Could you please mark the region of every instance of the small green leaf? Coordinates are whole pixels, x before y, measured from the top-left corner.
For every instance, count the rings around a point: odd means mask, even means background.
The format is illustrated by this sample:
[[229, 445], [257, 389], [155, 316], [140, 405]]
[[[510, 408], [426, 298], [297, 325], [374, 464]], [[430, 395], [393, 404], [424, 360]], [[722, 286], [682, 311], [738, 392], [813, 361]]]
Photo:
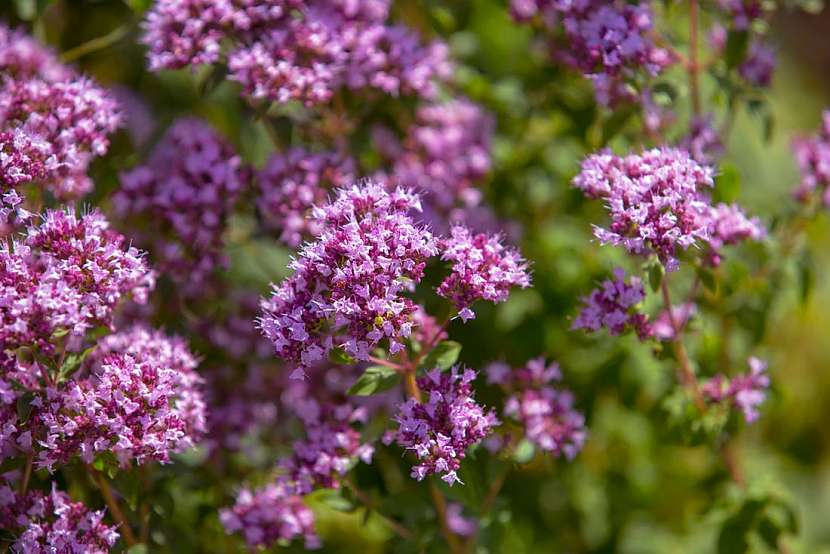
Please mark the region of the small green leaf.
[[354, 396], [368, 396], [389, 390], [398, 384], [400, 380], [400, 375], [395, 369], [383, 366], [370, 366], [364, 372], [349, 389], [347, 394]]
[[697, 275], [705, 288], [713, 293], [717, 291], [717, 280], [714, 274], [711, 270], [707, 268], [702, 267], [697, 269]]
[[748, 48], [749, 40], [749, 33], [745, 31], [730, 30], [728, 34], [727, 39], [725, 55], [727, 66], [731, 69], [736, 67], [745, 59]]
[[69, 377], [78, 369], [86, 358], [96, 349], [97, 345], [94, 345], [81, 352], [74, 352], [67, 355], [62, 366], [59, 368], [58, 379], [60, 381]]
[[462, 346], [460, 343], [453, 341], [442, 341], [427, 355], [421, 366], [427, 369], [439, 368], [443, 370], [448, 369], [456, 363], [459, 357]]
[[318, 501], [322, 504], [334, 510], [342, 512], [349, 512], [355, 509], [355, 504], [342, 496], [338, 491], [330, 490], [321, 490], [313, 495], [313, 500]]
[[24, 424], [27, 422], [31, 414], [33, 407], [32, 402], [35, 396], [33, 392], [27, 391], [17, 399], [16, 408], [19, 421]]
[[147, 545], [142, 543], [143, 544], [135, 544], [125, 551], [125, 554], [148, 554], [148, 549]]
[[650, 286], [653, 292], [659, 292], [665, 272], [664, 266], [657, 260], [654, 260], [648, 264], [648, 277]]
[[351, 365], [356, 363], [358, 361], [356, 359], [347, 353], [341, 348], [337, 347], [332, 349], [329, 353], [329, 360], [333, 363], [343, 365]]
[[522, 439], [517, 445], [513, 453], [513, 459], [516, 463], [523, 464], [530, 462], [533, 458], [535, 454], [535, 447], [532, 442], [526, 439]]

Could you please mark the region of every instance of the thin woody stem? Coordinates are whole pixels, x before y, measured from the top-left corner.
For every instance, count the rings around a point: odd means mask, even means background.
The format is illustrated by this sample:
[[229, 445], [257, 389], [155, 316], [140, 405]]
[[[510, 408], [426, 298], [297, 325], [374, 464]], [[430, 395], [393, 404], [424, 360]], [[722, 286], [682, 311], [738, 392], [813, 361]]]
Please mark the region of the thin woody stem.
[[27, 493], [32, 473], [33, 467], [33, 456], [31, 453], [27, 458], [26, 464], [23, 476], [20, 485], [20, 491], [21, 495], [25, 495]]
[[[369, 510], [376, 510], [376, 503], [361, 489], [350, 479], [346, 479], [344, 482], [346, 483], [355, 495], [358, 500]], [[378, 514], [394, 532], [404, 539], [410, 539], [414, 536], [412, 532], [400, 523], [382, 514], [378, 513]]]
[[128, 546], [133, 546], [139, 543], [128, 521], [115, 498], [107, 481], [95, 468], [88, 467], [88, 471], [94, 481], [98, 487], [113, 517], [120, 525], [119, 529], [123, 534], [124, 539]]
[[701, 111], [701, 100], [699, 82], [699, 74], [700, 68], [698, 60], [699, 16], [699, 9], [698, 0], [690, 0], [689, 5], [689, 62], [687, 66], [688, 70], [690, 91], [691, 91], [692, 106], [693, 114], [698, 115]]
[[666, 277], [661, 282], [662, 293], [665, 306], [674, 335], [672, 341], [675, 355], [679, 363], [679, 368], [678, 377], [681, 382], [692, 394], [695, 404], [701, 413], [704, 413], [706, 409], [706, 404], [684, 345], [681, 336], [682, 330], [673, 312], [668, 286]]

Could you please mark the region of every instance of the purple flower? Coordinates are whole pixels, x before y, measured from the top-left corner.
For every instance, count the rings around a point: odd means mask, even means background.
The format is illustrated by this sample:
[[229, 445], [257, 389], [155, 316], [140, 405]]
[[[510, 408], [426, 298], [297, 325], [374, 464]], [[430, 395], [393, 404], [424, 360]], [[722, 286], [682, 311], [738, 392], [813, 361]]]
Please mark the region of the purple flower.
[[671, 318], [668, 310], [663, 310], [657, 317], [651, 325], [651, 330], [654, 336], [660, 340], [669, 341], [674, 339], [676, 333], [672, 322], [672, 318], [681, 331], [685, 328], [687, 324], [697, 313], [697, 305], [691, 302], [678, 305], [672, 306], [671, 311]]
[[793, 141], [793, 149], [801, 174], [801, 181], [794, 194], [799, 201], [808, 203], [818, 196], [825, 206], [830, 206], [830, 109], [823, 112], [822, 126], [815, 135], [808, 137], [799, 137]]
[[448, 373], [436, 368], [418, 379], [417, 384], [423, 396], [423, 401], [412, 398], [400, 406], [396, 419], [399, 425], [396, 438], [399, 445], [415, 454], [419, 463], [412, 468], [412, 477], [421, 482], [428, 474], [442, 473], [441, 479], [451, 486], [457, 481], [463, 484], [457, 473], [468, 448], [481, 442], [498, 422], [494, 414], [486, 411], [474, 400], [471, 384], [477, 374], [469, 369], [461, 371], [454, 366]]
[[719, 7], [732, 19], [731, 23], [734, 28], [740, 30], [747, 30], [754, 21], [762, 19], [764, 15], [763, 2], [760, 0], [718, 0]]
[[301, 536], [305, 539], [305, 546], [312, 549], [320, 547], [320, 542], [314, 530], [314, 514], [303, 502], [301, 498], [287, 485], [279, 483], [273, 483], [253, 492], [247, 489], [240, 490], [233, 507], [220, 510], [220, 520], [228, 533], [240, 532], [250, 547], [269, 547], [278, 541], [290, 541]]
[[295, 403], [293, 407], [303, 423], [306, 439], [295, 442], [292, 446], [293, 455], [281, 461], [280, 466], [286, 473], [285, 477], [300, 494], [307, 494], [316, 488], [339, 488], [339, 479], [348, 472], [358, 460], [370, 464], [374, 451], [373, 445], [361, 442], [360, 433], [350, 426], [356, 422], [365, 422], [366, 410], [361, 408], [356, 409], [348, 404], [321, 403], [313, 399], [305, 398]]
[[21, 30], [13, 30], [0, 22], [0, 74], [7, 76], [14, 80], [23, 80], [33, 78], [38, 78], [50, 82], [62, 81], [76, 76], [73, 71], [58, 60], [56, 53], [27, 35]]
[[702, 385], [701, 390], [704, 396], [709, 402], [718, 403], [728, 402], [740, 409], [747, 423], [753, 423], [759, 416], [758, 408], [766, 398], [766, 393], [771, 381], [766, 373], [767, 362], [755, 357], [749, 357], [748, 362], [750, 369], [749, 373], [738, 375], [730, 380], [720, 373]]
[[528, 361], [524, 367], [514, 369], [499, 378], [499, 384], [510, 393], [504, 404], [504, 414], [521, 423], [525, 431], [525, 437], [539, 448], [556, 456], [564, 455], [569, 461], [578, 453], [584, 443], [586, 432], [583, 415], [573, 408], [574, 399], [570, 392], [552, 387], [550, 383], [561, 380], [561, 373], [557, 363], [546, 364], [542, 357]]
[[688, 151], [693, 159], [702, 164], [707, 165], [715, 163], [724, 155], [724, 146], [718, 133], [713, 124], [713, 118], [711, 114], [704, 116], [697, 116], [693, 117], [689, 125], [689, 133], [680, 141], [680, 147]]
[[707, 241], [712, 251], [708, 255], [709, 262], [716, 267], [721, 261], [720, 251], [724, 245], [733, 245], [748, 240], [760, 241], [767, 237], [767, 231], [758, 217], [749, 218], [737, 204], [725, 204], [721, 203], [710, 208], [709, 218], [711, 223]]
[[79, 340], [92, 327], [111, 324], [112, 312], [122, 298], [128, 297], [143, 304], [154, 285], [154, 275], [148, 268], [142, 253], [133, 247], [123, 248], [124, 237], [108, 228], [109, 224], [99, 211], [79, 217], [65, 210], [46, 211], [41, 221], [29, 227], [21, 240], [0, 242], [0, 342], [4, 349], [12, 350], [23, 345], [36, 346], [47, 355], [54, 347], [53, 334], [60, 331], [68, 332], [70, 342]]
[[437, 289], [439, 295], [450, 300], [459, 311], [460, 317], [465, 321], [476, 317], [470, 306], [477, 300], [485, 300], [495, 303], [506, 301], [510, 289], [515, 286], [526, 288], [530, 286], [530, 279], [527, 262], [521, 256], [518, 251], [504, 246], [499, 236], [489, 236], [483, 233], [474, 234], [464, 226], [453, 226], [449, 238], [442, 240], [441, 249], [441, 259], [451, 262], [451, 272], [440, 284]]
[[336, 152], [326, 153], [312, 153], [296, 147], [283, 154], [274, 154], [269, 160], [266, 166], [258, 175], [259, 195], [257, 201], [257, 207], [267, 227], [282, 231], [280, 239], [291, 248], [299, 246], [302, 241], [320, 233], [317, 222], [309, 217], [314, 206], [323, 203], [333, 189], [343, 187], [354, 181], [355, 167], [353, 160]]
[[640, 71], [653, 76], [673, 61], [666, 50], [656, 47], [650, 36], [653, 26], [653, 14], [648, 3], [633, 4], [617, 0], [609, 1], [589, 0], [563, 1], [539, 0], [511, 0], [511, 11], [518, 21], [525, 21], [538, 17], [542, 24], [555, 35], [554, 55], [568, 65], [579, 70], [594, 82], [598, 101], [606, 105], [625, 99], [630, 100], [635, 97], [627, 83]]
[[113, 210], [119, 218], [133, 218], [135, 222], [149, 223], [150, 228], [139, 229], [138, 238], [150, 251], [158, 268], [172, 278], [186, 295], [201, 293], [217, 267], [225, 263], [222, 238], [230, 215], [247, 180], [247, 173], [231, 146], [205, 123], [196, 119], [182, 119], [175, 123], [156, 146], [147, 164], [121, 174], [121, 187], [113, 197]]
[[648, 316], [639, 311], [638, 306], [645, 297], [642, 281], [637, 277], [633, 275], [626, 284], [624, 270], [617, 267], [614, 271], [614, 278], [606, 280], [588, 296], [581, 298], [584, 306], [572, 325], [572, 329], [581, 329], [591, 332], [597, 331], [604, 326], [611, 335], [619, 335], [630, 329], [635, 331], [641, 341], [652, 335], [652, 329], [648, 321]]
[[[760, 38], [752, 37], [746, 56], [737, 68], [739, 75], [752, 86], [763, 88], [770, 87], [776, 64], [776, 53], [774, 49], [762, 42]], [[722, 54], [725, 50], [728, 37], [727, 29], [720, 24], [714, 25], [710, 34], [710, 41], [716, 54]]]
[[705, 187], [713, 187], [712, 169], [697, 163], [686, 151], [670, 148], [655, 148], [639, 154], [632, 154], [621, 158], [606, 152], [589, 156], [583, 163], [581, 172], [574, 178], [573, 184], [588, 196], [604, 198], [611, 217], [610, 229], [596, 226], [593, 232], [602, 244], [621, 245], [632, 254], [656, 254], [669, 272], [677, 269], [679, 263], [676, 257], [680, 249], [684, 250], [709, 238], [709, 206], [701, 194]]
[[74, 502], [66, 493], [59, 491], [53, 482], [51, 493], [45, 494], [39, 491], [31, 491], [23, 495], [15, 492], [6, 484], [0, 485], [0, 527], [14, 537], [11, 547], [13, 551], [29, 553], [54, 552], [82, 552], [92, 554], [103, 554], [109, 552], [118, 540], [119, 535], [115, 528], [103, 524], [104, 511], [91, 511], [82, 502]]
[[370, 350], [384, 340], [388, 340], [390, 353], [394, 354], [403, 348], [403, 340], [410, 335], [415, 304], [401, 294], [422, 279], [426, 260], [437, 254], [436, 242], [428, 231], [415, 225], [409, 213], [420, 208], [419, 197], [402, 189], [389, 193], [378, 183], [366, 182], [358, 186], [340, 190], [333, 203], [315, 209], [312, 216], [321, 230], [317, 240], [304, 246], [290, 266], [295, 273], [273, 289], [272, 297], [262, 303], [263, 315], [259, 324], [266, 337], [273, 342], [277, 355], [302, 367], [308, 367], [323, 359], [333, 347], [340, 347], [358, 359], [367, 360]]
[[454, 534], [464, 537], [471, 537], [477, 532], [478, 526], [478, 520], [463, 516], [463, 508], [461, 504], [453, 502], [447, 504], [446, 519], [447, 526]]

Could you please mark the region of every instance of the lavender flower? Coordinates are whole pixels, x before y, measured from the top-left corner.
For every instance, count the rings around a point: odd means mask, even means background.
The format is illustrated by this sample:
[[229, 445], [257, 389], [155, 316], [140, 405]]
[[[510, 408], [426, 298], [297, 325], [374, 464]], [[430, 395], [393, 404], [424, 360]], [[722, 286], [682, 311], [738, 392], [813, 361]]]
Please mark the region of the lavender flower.
[[680, 141], [680, 147], [688, 151], [694, 160], [703, 165], [709, 165], [717, 162], [724, 155], [724, 146], [718, 133], [713, 124], [713, 118], [711, 114], [704, 116], [697, 116], [693, 117], [689, 125], [689, 133]]
[[14, 80], [37, 78], [50, 82], [62, 81], [74, 77], [74, 72], [67, 66], [60, 63], [55, 53], [20, 30], [13, 30], [0, 22], [0, 74], [7, 76]]
[[45, 494], [39, 491], [31, 491], [23, 495], [15, 492], [7, 485], [0, 485], [0, 527], [15, 537], [11, 547], [13, 551], [29, 553], [54, 552], [82, 552], [92, 554], [102, 554], [110, 551], [117, 541], [119, 536], [117, 530], [102, 523], [104, 511], [91, 511], [82, 503], [73, 501], [66, 493], [59, 491], [53, 483], [51, 493]]
[[680, 249], [684, 250], [708, 238], [709, 224], [709, 205], [701, 196], [704, 187], [713, 187], [712, 169], [699, 164], [684, 151], [671, 148], [658, 148], [620, 158], [605, 152], [589, 156], [583, 163], [581, 172], [574, 179], [573, 184], [588, 196], [605, 198], [611, 217], [610, 229], [595, 226], [594, 233], [602, 244], [621, 245], [632, 254], [656, 253], [669, 272], [677, 269], [679, 263], [676, 257]]
[[669, 341], [674, 339], [676, 334], [672, 319], [682, 331], [687, 324], [697, 313], [697, 305], [692, 302], [671, 306], [671, 317], [668, 310], [663, 310], [657, 317], [651, 325], [651, 330], [654, 336], [660, 340]]
[[707, 241], [711, 250], [708, 255], [709, 263], [715, 266], [719, 265], [721, 258], [720, 250], [726, 245], [733, 245], [748, 240], [760, 241], [767, 237], [766, 229], [757, 217], [749, 218], [737, 204], [725, 204], [721, 203], [710, 208], [709, 218], [710, 222], [710, 228]]
[[496, 303], [506, 301], [510, 289], [514, 286], [525, 288], [531, 286], [527, 263], [516, 250], [503, 246], [500, 237], [483, 234], [474, 234], [464, 226], [454, 226], [449, 237], [441, 242], [442, 260], [452, 262], [451, 272], [440, 284], [437, 289], [439, 295], [450, 300], [459, 311], [460, 318], [466, 321], [476, 316], [470, 307], [474, 302], [481, 299]]
[[205, 123], [196, 119], [181, 119], [174, 124], [155, 148], [147, 164], [121, 174], [121, 187], [113, 197], [113, 208], [118, 217], [152, 222], [152, 229], [141, 229], [137, 237], [151, 252], [159, 269], [175, 281], [186, 295], [202, 292], [215, 269], [226, 262], [222, 249], [226, 224], [237, 198], [247, 181], [247, 174], [240, 159], [228, 144]]
[[[776, 54], [774, 49], [762, 42], [760, 38], [752, 37], [746, 56], [737, 68], [738, 73], [749, 85], [760, 88], [768, 88], [771, 84], [776, 64]], [[710, 35], [710, 41], [716, 54], [720, 54], [725, 51], [728, 37], [727, 29], [720, 25], [714, 25]]]
[[388, 338], [390, 352], [394, 354], [403, 348], [402, 342], [411, 332], [411, 317], [416, 304], [401, 295], [409, 284], [421, 281], [426, 260], [437, 253], [435, 241], [430, 233], [414, 224], [408, 212], [420, 209], [419, 197], [401, 189], [389, 193], [378, 183], [366, 182], [361, 185], [342, 190], [331, 204], [314, 209], [313, 217], [322, 230], [317, 240], [304, 246], [291, 266], [295, 273], [273, 289], [272, 297], [262, 303], [263, 315], [259, 323], [265, 336], [273, 342], [277, 355], [306, 368], [322, 359], [336, 345], [358, 359], [367, 360], [371, 348]]
[[763, 4], [762, 0], [718, 0], [719, 7], [731, 18], [732, 27], [739, 30], [747, 30], [753, 22], [757, 20], [762, 19], [764, 15]]
[[360, 433], [350, 426], [355, 422], [365, 422], [367, 414], [365, 409], [356, 409], [348, 404], [321, 403], [307, 398], [295, 403], [294, 407], [304, 426], [306, 436], [305, 440], [295, 442], [292, 448], [293, 452], [292, 456], [282, 461], [280, 465], [287, 473], [286, 477], [300, 494], [308, 494], [315, 488], [339, 488], [339, 479], [348, 472], [358, 459], [366, 463], [370, 463], [375, 449], [369, 444], [361, 443]]
[[525, 437], [539, 448], [556, 456], [564, 455], [568, 460], [573, 459], [582, 447], [586, 435], [584, 416], [575, 410], [573, 395], [568, 391], [553, 388], [550, 383], [561, 380], [561, 373], [557, 363], [546, 364], [542, 357], [528, 361], [524, 367], [514, 369], [506, 376], [502, 376], [499, 380], [500, 384], [511, 393], [505, 401], [504, 410], [505, 415], [521, 423], [525, 431]]
[[451, 486], [456, 482], [463, 483], [457, 474], [467, 449], [483, 440], [499, 422], [492, 412], [487, 412], [474, 400], [471, 384], [477, 374], [469, 369], [460, 371], [456, 366], [448, 372], [442, 372], [436, 368], [417, 380], [417, 385], [426, 399], [422, 401], [412, 398], [400, 406], [396, 419], [399, 425], [396, 438], [399, 445], [415, 453], [420, 462], [412, 468], [412, 477], [420, 481], [429, 474], [442, 473], [441, 479]]
[[624, 270], [617, 267], [614, 271], [614, 278], [606, 280], [588, 296], [581, 298], [584, 306], [572, 325], [572, 329], [583, 329], [592, 333], [603, 327], [607, 328], [610, 335], [619, 335], [630, 329], [634, 330], [642, 341], [652, 335], [652, 329], [648, 322], [648, 316], [640, 312], [637, 306], [644, 298], [644, 290], [641, 280], [633, 275], [626, 284]]
[[47, 211], [38, 224], [30, 226], [22, 240], [0, 242], [0, 342], [4, 349], [12, 350], [23, 345], [36, 346], [47, 355], [54, 347], [53, 335], [59, 331], [69, 332], [69, 342], [79, 340], [92, 327], [110, 324], [112, 312], [122, 298], [129, 297], [140, 304], [146, 301], [148, 292], [154, 285], [154, 277], [138, 249], [123, 247], [124, 237], [108, 228], [109, 224], [100, 212], [92, 212], [79, 218], [67, 210]]
[[311, 153], [296, 147], [283, 154], [275, 154], [269, 160], [266, 166], [258, 175], [259, 193], [257, 204], [260, 213], [267, 227], [282, 231], [280, 238], [287, 246], [296, 247], [304, 240], [318, 234], [320, 230], [315, 220], [309, 217], [313, 207], [324, 202], [331, 190], [348, 185], [354, 180], [355, 168], [353, 160], [338, 153]]
[[474, 536], [478, 528], [478, 521], [472, 518], [463, 516], [463, 506], [458, 503], [452, 502], [447, 504], [446, 517], [447, 526], [454, 534], [464, 537], [469, 537]]
[[771, 382], [766, 372], [768, 362], [751, 356], [748, 360], [750, 369], [749, 373], [736, 376], [729, 380], [720, 373], [705, 383], [701, 388], [703, 395], [709, 402], [718, 403], [728, 402], [740, 409], [747, 423], [753, 423], [759, 416], [758, 408], [766, 398], [766, 392]]
[[808, 203], [818, 196], [825, 206], [830, 206], [830, 109], [823, 112], [822, 126], [816, 134], [810, 137], [799, 137], [793, 141], [793, 149], [801, 174], [801, 181], [794, 193], [796, 198], [801, 202]]
[[511, 0], [511, 11], [520, 22], [537, 18], [556, 35], [554, 50], [556, 57], [572, 67], [579, 70], [594, 82], [597, 98], [600, 103], [607, 105], [622, 99], [631, 99], [635, 96], [626, 85], [640, 70], [649, 75], [655, 75], [672, 62], [669, 52], [655, 46], [650, 36], [653, 25], [653, 15], [648, 3], [633, 4], [621, 1], [582, 0], [565, 2], [545, 0]]
[[285, 484], [273, 483], [253, 492], [247, 489], [240, 491], [233, 507], [220, 511], [220, 520], [228, 533], [240, 532], [250, 547], [269, 547], [278, 541], [290, 541], [303, 536], [306, 548], [317, 548], [321, 545], [314, 529], [314, 514], [303, 502], [301, 498]]
[[426, 105], [418, 109], [415, 124], [410, 128], [398, 154], [393, 169], [396, 179], [424, 190], [426, 200], [435, 204], [444, 211], [458, 207], [470, 207], [479, 204], [482, 195], [476, 184], [491, 170], [490, 145], [493, 132], [493, 119], [475, 104], [465, 99], [439, 104]]

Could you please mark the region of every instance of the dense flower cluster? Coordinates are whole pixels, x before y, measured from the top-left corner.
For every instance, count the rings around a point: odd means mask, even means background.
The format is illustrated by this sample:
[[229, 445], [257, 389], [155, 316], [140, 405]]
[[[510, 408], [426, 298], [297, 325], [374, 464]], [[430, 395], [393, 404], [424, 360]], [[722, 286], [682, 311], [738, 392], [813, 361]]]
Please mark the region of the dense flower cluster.
[[280, 240], [290, 247], [297, 247], [306, 239], [319, 234], [320, 229], [317, 221], [309, 217], [313, 206], [323, 204], [331, 191], [354, 182], [355, 166], [353, 160], [336, 152], [320, 153], [311, 153], [297, 147], [284, 153], [274, 154], [269, 160], [266, 166], [258, 175], [259, 194], [257, 201], [258, 210], [266, 226], [281, 231]]
[[749, 373], [739, 375], [729, 379], [720, 373], [701, 386], [702, 393], [708, 402], [721, 403], [728, 402], [740, 409], [747, 423], [753, 423], [759, 416], [758, 408], [766, 398], [766, 392], [770, 384], [770, 380], [766, 372], [768, 362], [751, 356], [748, 360], [750, 369]]
[[511, 393], [504, 403], [504, 414], [522, 424], [527, 439], [539, 448], [556, 456], [564, 455], [567, 459], [571, 459], [581, 450], [586, 434], [584, 416], [573, 408], [574, 399], [571, 392], [554, 388], [551, 383], [562, 380], [558, 363], [547, 364], [543, 358], [537, 358], [527, 362], [525, 366], [511, 370], [502, 364], [493, 364], [488, 369], [488, 382], [497, 383]]
[[[424, 191], [425, 200], [446, 212], [457, 207], [468, 207], [478, 205], [482, 194], [475, 184], [491, 170], [490, 145], [493, 129], [493, 119], [479, 107], [465, 98], [444, 103], [421, 106], [417, 111], [415, 124], [407, 130], [407, 135], [397, 152], [390, 152], [395, 158], [393, 172], [397, 180], [410, 186], [415, 186]], [[390, 145], [380, 145], [388, 150]]]
[[361, 443], [360, 433], [350, 426], [356, 422], [366, 422], [367, 410], [360, 408], [355, 408], [348, 404], [339, 404], [323, 403], [307, 398], [295, 402], [293, 407], [304, 425], [305, 439], [294, 443], [292, 456], [282, 461], [280, 465], [286, 472], [286, 478], [300, 494], [307, 494], [316, 488], [339, 488], [339, 479], [359, 460], [370, 464], [375, 449], [369, 444]]
[[321, 544], [314, 530], [314, 513], [304, 504], [302, 499], [287, 484], [273, 483], [253, 492], [245, 488], [240, 492], [233, 507], [220, 511], [220, 519], [226, 530], [230, 533], [240, 532], [251, 547], [269, 547], [278, 541], [288, 541], [303, 536], [306, 548], [317, 548]]
[[408, 212], [420, 209], [419, 197], [402, 189], [388, 193], [380, 183], [367, 182], [341, 191], [332, 203], [315, 209], [312, 216], [321, 229], [318, 239], [304, 246], [296, 260], [291, 263], [294, 274], [275, 287], [271, 298], [263, 302], [263, 315], [259, 323], [266, 337], [272, 341], [278, 355], [305, 368], [322, 359], [334, 347], [340, 347], [357, 359], [367, 360], [371, 348], [388, 338], [390, 352], [394, 354], [403, 348], [403, 340], [410, 335], [415, 304], [402, 295], [408, 284], [421, 281], [426, 260], [437, 253], [436, 241], [428, 231], [414, 224]]
[[711, 165], [719, 161], [724, 153], [724, 146], [718, 133], [713, 124], [713, 118], [711, 114], [704, 116], [697, 116], [692, 118], [689, 125], [689, 132], [682, 140], [679, 146], [688, 151], [694, 160], [703, 165]]
[[711, 249], [708, 256], [709, 262], [716, 266], [721, 261], [720, 249], [726, 245], [733, 245], [748, 240], [760, 241], [766, 237], [766, 230], [761, 221], [756, 217], [749, 218], [737, 204], [727, 204], [721, 203], [711, 207], [709, 215], [710, 225], [707, 241]]
[[33, 181], [41, 182], [59, 197], [76, 197], [91, 190], [92, 184], [86, 173], [91, 160], [107, 151], [109, 144], [107, 136], [120, 125], [120, 116], [115, 101], [104, 91], [88, 79], [76, 75], [68, 68], [60, 64], [54, 54], [21, 32], [11, 30], [0, 23], [0, 116], [0, 192]]
[[793, 149], [801, 174], [800, 184], [795, 190], [795, 195], [798, 200], [805, 203], [810, 202], [817, 198], [826, 206], [830, 206], [830, 110], [823, 112], [822, 126], [816, 135], [809, 137], [800, 137], [793, 141]]
[[714, 185], [711, 168], [701, 165], [682, 150], [670, 148], [655, 148], [642, 153], [619, 157], [607, 152], [591, 155], [583, 162], [581, 170], [572, 183], [589, 197], [605, 199], [611, 216], [610, 229], [595, 226], [594, 235], [604, 244], [620, 245], [633, 254], [656, 254], [670, 272], [678, 268], [678, 250], [685, 249], [707, 239], [709, 231], [709, 203], [701, 196], [704, 189]]
[[748, 29], [753, 22], [760, 19], [764, 16], [763, 0], [718, 0], [719, 7], [731, 18], [731, 24], [735, 29], [742, 30]]
[[11, 548], [13, 552], [36, 553], [54, 552], [59, 553], [71, 553], [82, 552], [90, 554], [103, 554], [109, 552], [120, 536], [115, 529], [102, 523], [104, 511], [91, 511], [82, 503], [73, 501], [67, 494], [54, 488], [48, 495], [36, 490], [23, 494], [16, 493], [6, 483], [0, 486], [0, 528], [12, 534], [15, 538]]
[[[424, 47], [414, 32], [404, 27], [385, 25], [389, 4], [387, 0], [367, 2], [308, 0], [287, 0], [279, 2], [256, 2], [237, 0], [218, 3], [201, 0], [162, 0], [150, 11], [144, 24], [144, 41], [149, 47], [150, 67], [155, 70], [216, 63], [226, 56], [231, 79], [239, 81], [250, 98], [282, 102], [297, 100], [309, 105], [328, 101], [338, 89], [345, 86], [353, 89], [374, 88], [391, 95], [414, 94], [429, 97], [435, 95], [435, 79], [446, 79], [450, 72], [447, 47], [439, 42]], [[229, 45], [229, 50], [223, 54], [223, 45]]]
[[530, 287], [530, 277], [527, 263], [521, 256], [517, 250], [504, 246], [499, 236], [489, 236], [483, 233], [475, 234], [463, 226], [454, 226], [448, 238], [441, 241], [441, 259], [451, 262], [451, 272], [440, 284], [437, 290], [439, 295], [450, 300], [459, 311], [459, 316], [465, 321], [476, 317], [470, 306], [477, 300], [485, 300], [495, 303], [506, 301], [510, 288], [517, 286], [525, 288]]
[[442, 473], [441, 479], [450, 485], [461, 481], [457, 474], [467, 449], [483, 440], [498, 422], [493, 412], [486, 412], [474, 399], [471, 385], [476, 375], [473, 370], [454, 367], [449, 372], [443, 372], [439, 369], [434, 369], [418, 379], [417, 384], [424, 397], [423, 401], [412, 398], [400, 406], [396, 419], [399, 425], [396, 435], [397, 444], [414, 453], [420, 462], [412, 468], [411, 476], [421, 482], [428, 474]]
[[418, 305], [412, 315], [413, 326], [411, 339], [423, 346], [429, 344], [435, 344], [447, 338], [447, 333], [441, 326], [434, 317], [427, 313], [423, 306]]
[[648, 316], [639, 311], [638, 306], [644, 298], [644, 290], [641, 280], [633, 275], [626, 284], [624, 270], [617, 267], [614, 271], [614, 278], [605, 280], [600, 287], [592, 291], [590, 295], [582, 298], [584, 306], [572, 325], [572, 329], [581, 329], [594, 332], [605, 326], [611, 335], [619, 335], [630, 329], [634, 330], [641, 340], [651, 336], [652, 330], [648, 320]]
[[154, 284], [154, 275], [148, 268], [143, 255], [134, 247], [124, 248], [124, 237], [108, 228], [108, 223], [101, 213], [95, 211], [79, 217], [67, 210], [46, 211], [41, 221], [31, 225], [22, 239], [0, 243], [0, 346], [9, 350], [25, 345], [36, 346], [48, 354], [54, 347], [53, 335], [59, 331], [68, 332], [70, 342], [79, 340], [92, 327], [110, 324], [112, 311], [121, 298], [130, 296], [135, 302], [144, 303]]
[[137, 236], [151, 253], [157, 267], [182, 287], [185, 294], [201, 292], [214, 270], [225, 262], [222, 237], [230, 214], [240, 193], [247, 181], [247, 171], [228, 143], [203, 121], [189, 118], [177, 121], [156, 146], [148, 163], [121, 174], [121, 187], [113, 197], [113, 209], [120, 218], [131, 217], [151, 224], [152, 228], [142, 230]]
[[625, 82], [635, 77], [641, 71], [654, 76], [673, 61], [670, 55], [665, 49], [657, 47], [650, 36], [654, 24], [652, 10], [647, 2], [631, 3], [618, 0], [609, 1], [585, 0], [563, 2], [546, 0], [511, 0], [511, 10], [515, 18], [521, 21], [537, 19], [558, 36], [554, 50], [556, 57], [565, 63], [581, 71], [593, 81], [598, 101], [603, 104], [609, 104], [621, 98], [632, 98], [631, 92], [625, 89]]

